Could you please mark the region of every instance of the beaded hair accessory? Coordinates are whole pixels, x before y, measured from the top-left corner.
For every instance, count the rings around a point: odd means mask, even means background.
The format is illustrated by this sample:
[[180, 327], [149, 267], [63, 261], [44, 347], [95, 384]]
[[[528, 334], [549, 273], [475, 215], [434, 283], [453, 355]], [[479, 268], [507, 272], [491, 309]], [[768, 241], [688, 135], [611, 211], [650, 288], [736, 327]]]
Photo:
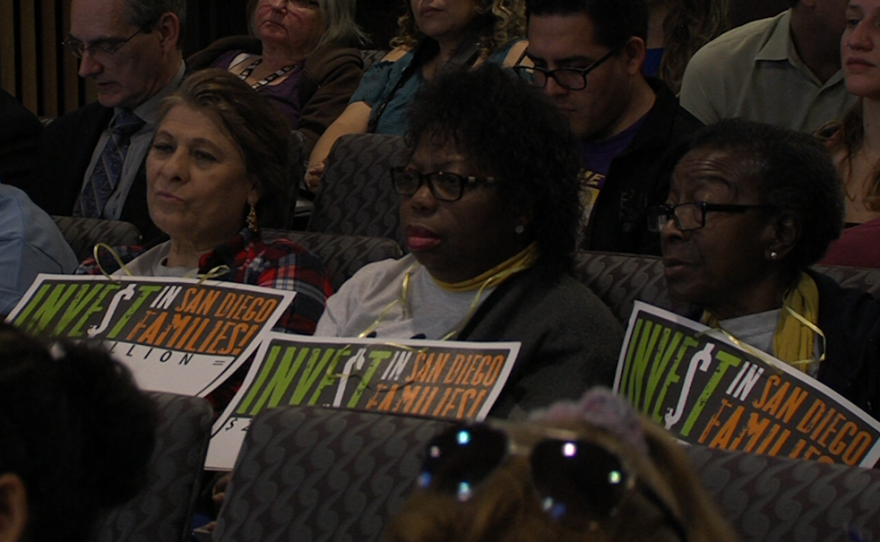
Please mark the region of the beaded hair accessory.
[[600, 428], [628, 443], [637, 451], [648, 456], [649, 450], [641, 424], [635, 411], [626, 400], [604, 387], [596, 387], [587, 391], [579, 401], [559, 401], [544, 409], [536, 410], [530, 414], [529, 421], [555, 422], [569, 420], [581, 420]]

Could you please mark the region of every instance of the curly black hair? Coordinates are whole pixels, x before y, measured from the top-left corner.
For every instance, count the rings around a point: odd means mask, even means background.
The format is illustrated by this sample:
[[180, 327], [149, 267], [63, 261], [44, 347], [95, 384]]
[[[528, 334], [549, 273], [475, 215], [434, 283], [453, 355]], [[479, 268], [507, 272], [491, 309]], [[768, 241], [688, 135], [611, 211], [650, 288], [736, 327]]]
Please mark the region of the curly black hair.
[[46, 347], [8, 324], [0, 323], [0, 474], [15, 474], [21, 479], [26, 489], [28, 512], [26, 539], [35, 542], [59, 541], [84, 542], [92, 539], [100, 511], [132, 498], [146, 481], [147, 466], [155, 444], [156, 410], [154, 403], [136, 387], [128, 370], [103, 351], [81, 344], [69, 344], [59, 348], [62, 352], [54, 357]]
[[571, 272], [581, 210], [578, 176], [579, 165], [575, 142], [568, 123], [556, 106], [537, 89], [496, 65], [486, 63], [473, 70], [458, 69], [438, 77], [417, 94], [409, 109], [410, 123], [406, 138], [407, 146], [413, 151], [424, 136], [442, 144], [450, 140], [458, 151], [483, 174], [501, 178], [505, 188], [502, 193], [512, 207], [528, 214], [531, 219], [526, 234], [534, 237], [541, 253], [536, 266]]
[[709, 148], [733, 153], [749, 166], [752, 180], [760, 195], [762, 202], [773, 206], [780, 211], [790, 211], [797, 217], [800, 225], [800, 235], [791, 253], [786, 259], [793, 271], [799, 271], [818, 261], [825, 253], [830, 243], [839, 237], [843, 229], [845, 213], [844, 198], [841, 181], [828, 150], [816, 137], [781, 127], [738, 119], [728, 119], [704, 128], [695, 135], [690, 149]]

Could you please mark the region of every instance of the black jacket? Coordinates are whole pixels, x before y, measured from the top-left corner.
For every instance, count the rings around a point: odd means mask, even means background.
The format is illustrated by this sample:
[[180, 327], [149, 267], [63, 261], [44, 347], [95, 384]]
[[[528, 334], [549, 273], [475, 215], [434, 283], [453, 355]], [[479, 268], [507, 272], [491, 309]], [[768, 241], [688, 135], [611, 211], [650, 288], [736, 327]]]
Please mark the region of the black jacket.
[[455, 340], [478, 341], [519, 341], [521, 345], [518, 357], [505, 386], [490, 413], [492, 417], [521, 419], [530, 410], [547, 406], [560, 399], [577, 400], [589, 388], [599, 385], [612, 387], [624, 333], [622, 328], [607, 306], [587, 287], [569, 275], [532, 268], [515, 275], [504, 282], [484, 301]]
[[[83, 180], [94, 150], [103, 131], [112, 119], [114, 110], [94, 102], [57, 118], [47, 126], [41, 139], [36, 161], [33, 166], [30, 179], [16, 185], [26, 192], [35, 203], [51, 215], [71, 216], [75, 204], [83, 186]], [[123, 207], [120, 219], [134, 224], [147, 241], [160, 233], [150, 219], [146, 201], [146, 182], [145, 165], [141, 163]]]
[[819, 293], [819, 313], [818, 326], [826, 336], [826, 359], [820, 364], [818, 380], [845, 397], [876, 419], [880, 420], [880, 354], [877, 347], [880, 334], [880, 302], [862, 290], [842, 287], [832, 279], [824, 275], [810, 271], [810, 275], [816, 282]]
[[691, 136], [704, 125], [698, 119], [679, 106], [678, 100], [661, 79], [646, 78], [656, 95], [656, 101], [633, 140], [624, 152], [614, 158], [592, 212], [582, 247], [588, 250], [660, 255], [659, 233], [647, 231], [647, 207], [664, 203], [668, 193], [670, 178], [676, 163], [687, 151]]
[[0, 182], [12, 185], [19, 186], [29, 173], [39, 140], [43, 131], [43, 126], [35, 115], [4, 90], [0, 90]]

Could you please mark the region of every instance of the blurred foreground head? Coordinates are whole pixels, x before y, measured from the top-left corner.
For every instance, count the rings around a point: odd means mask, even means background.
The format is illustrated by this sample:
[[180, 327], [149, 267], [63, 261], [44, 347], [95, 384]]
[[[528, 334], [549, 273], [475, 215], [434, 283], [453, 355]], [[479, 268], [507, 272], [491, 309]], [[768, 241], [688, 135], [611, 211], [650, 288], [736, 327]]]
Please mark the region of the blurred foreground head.
[[428, 446], [417, 490], [390, 524], [384, 539], [389, 542], [451, 542], [638, 541], [725, 542], [737, 539], [704, 492], [683, 451], [662, 429], [636, 414], [622, 399], [599, 387], [587, 393], [580, 403], [557, 404], [524, 423], [494, 423], [455, 427], [437, 436]]
[[156, 417], [154, 404], [135, 385], [128, 370], [102, 352], [83, 345], [66, 345], [51, 353], [45, 346], [6, 324], [0, 322], [0, 541], [54, 542], [63, 540], [73, 542], [91, 540], [100, 512], [133, 497], [145, 480], [146, 468], [154, 446]]

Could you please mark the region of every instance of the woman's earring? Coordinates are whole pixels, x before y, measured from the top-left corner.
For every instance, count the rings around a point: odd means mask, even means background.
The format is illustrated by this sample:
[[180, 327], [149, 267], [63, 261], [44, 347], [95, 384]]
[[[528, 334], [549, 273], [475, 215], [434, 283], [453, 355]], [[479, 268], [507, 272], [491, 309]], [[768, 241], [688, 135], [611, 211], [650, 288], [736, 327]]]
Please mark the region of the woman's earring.
[[258, 231], [257, 218], [256, 213], [255, 204], [251, 203], [249, 212], [247, 216], [247, 223], [248, 229], [252, 232], [256, 233]]
[[769, 255], [770, 259], [775, 261], [778, 255], [776, 251], [771, 251]]
[[524, 225], [522, 224], [517, 224], [515, 228], [515, 232], [518, 234], [522, 234], [524, 231]]

